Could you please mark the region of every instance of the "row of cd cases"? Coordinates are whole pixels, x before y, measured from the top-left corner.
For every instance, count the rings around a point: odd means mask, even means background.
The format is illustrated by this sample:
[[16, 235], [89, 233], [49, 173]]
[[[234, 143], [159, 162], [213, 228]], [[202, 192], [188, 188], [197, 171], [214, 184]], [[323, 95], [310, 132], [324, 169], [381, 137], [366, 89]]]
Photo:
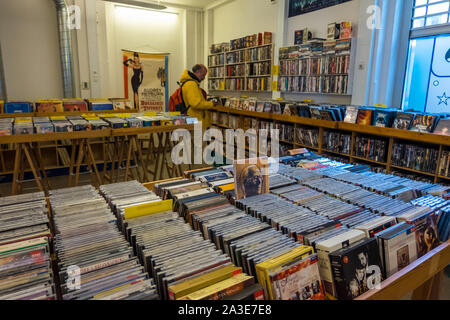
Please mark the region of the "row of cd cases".
[[[50, 256], [51, 250], [49, 224], [44, 193], [0, 198], [0, 298], [5, 299], [122, 299], [193, 299], [245, 298], [260, 299], [263, 295], [270, 299], [322, 299], [325, 292], [345, 298], [354, 293], [347, 291], [337, 292], [332, 282], [326, 282], [333, 270], [319, 272], [317, 255], [313, 253], [321, 241], [350, 236], [355, 243], [366, 238], [361, 232], [349, 230], [359, 225], [370, 222], [365, 231], [396, 221], [384, 212], [376, 212], [369, 207], [365, 210], [354, 207], [370, 195], [350, 185], [346, 185], [304, 169], [281, 166], [279, 173], [270, 177], [271, 194], [262, 195], [236, 202], [236, 206], [230, 204], [229, 198], [215, 192], [220, 190], [220, 186], [233, 184], [233, 172], [231, 167], [194, 173], [189, 178], [155, 185], [155, 194], [135, 181], [103, 186], [97, 192], [92, 185], [51, 191], [50, 201], [54, 234], [55, 274], [53, 278]], [[126, 220], [126, 209], [137, 205], [154, 204], [172, 198], [175, 212], [169, 211]], [[288, 261], [300, 263], [294, 266], [290, 263], [283, 271], [301, 270], [300, 265], [309, 267], [307, 273], [291, 273], [304, 280], [288, 290], [282, 286], [284, 278], [274, 270]], [[429, 210], [399, 203], [396, 209], [415, 216]], [[333, 194], [341, 200], [328, 198], [321, 191]], [[364, 247], [375, 243], [368, 235]], [[385, 277], [392, 271], [383, 266]], [[331, 292], [322, 286], [331, 284]], [[277, 256], [282, 260], [272, 261]], [[338, 221], [343, 227], [336, 227]], [[232, 196], [233, 189], [227, 193]]]

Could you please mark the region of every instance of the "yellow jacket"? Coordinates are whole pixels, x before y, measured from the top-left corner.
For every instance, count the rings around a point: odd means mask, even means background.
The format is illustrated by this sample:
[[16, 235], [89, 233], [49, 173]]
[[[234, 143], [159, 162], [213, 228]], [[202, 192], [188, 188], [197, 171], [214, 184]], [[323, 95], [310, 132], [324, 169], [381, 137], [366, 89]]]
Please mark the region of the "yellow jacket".
[[[211, 125], [210, 120], [208, 109], [212, 108], [214, 106], [213, 102], [205, 100], [200, 85], [199, 81], [196, 80], [190, 75], [188, 70], [185, 70], [182, 75], [180, 79], [180, 83], [188, 82], [183, 86], [182, 91], [183, 97], [186, 107], [189, 107], [188, 116], [195, 117], [203, 123], [202, 127], [204, 131]], [[187, 81], [192, 80], [194, 81]]]

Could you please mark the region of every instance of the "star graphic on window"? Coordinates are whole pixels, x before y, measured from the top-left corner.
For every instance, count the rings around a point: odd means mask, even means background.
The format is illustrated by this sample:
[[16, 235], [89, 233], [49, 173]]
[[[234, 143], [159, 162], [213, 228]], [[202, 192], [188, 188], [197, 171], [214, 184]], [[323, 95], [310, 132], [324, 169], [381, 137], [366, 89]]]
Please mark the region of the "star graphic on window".
[[439, 105], [443, 103], [446, 105], [448, 105], [448, 101], [450, 98], [450, 97], [447, 97], [445, 91], [442, 96], [438, 96], [438, 97], [440, 100]]

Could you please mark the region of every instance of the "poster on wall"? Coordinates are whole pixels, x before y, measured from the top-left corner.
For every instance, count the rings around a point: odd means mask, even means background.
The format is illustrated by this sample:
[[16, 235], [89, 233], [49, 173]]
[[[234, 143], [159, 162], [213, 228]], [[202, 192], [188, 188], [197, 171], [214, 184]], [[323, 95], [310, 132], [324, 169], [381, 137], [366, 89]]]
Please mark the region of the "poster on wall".
[[134, 51], [122, 50], [123, 54], [123, 65], [122, 65], [124, 77], [124, 92], [125, 98], [130, 100], [134, 107], [141, 112], [165, 112], [168, 105], [168, 54], [155, 54], [136, 52]]
[[292, 17], [303, 14], [333, 6], [346, 2], [347, 2], [352, 0], [289, 0], [289, 17]]

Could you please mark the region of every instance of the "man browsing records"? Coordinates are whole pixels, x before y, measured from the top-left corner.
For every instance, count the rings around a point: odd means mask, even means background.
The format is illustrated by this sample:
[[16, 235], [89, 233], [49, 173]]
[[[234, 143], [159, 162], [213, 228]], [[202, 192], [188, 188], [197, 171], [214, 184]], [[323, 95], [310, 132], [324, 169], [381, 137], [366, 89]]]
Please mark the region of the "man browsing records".
[[197, 64], [191, 69], [193, 71], [185, 70], [180, 79], [180, 83], [182, 84], [182, 93], [185, 104], [188, 109], [187, 114], [188, 116], [197, 118], [199, 122], [202, 121], [202, 127], [204, 131], [211, 125], [208, 110], [214, 106], [214, 102], [210, 101], [207, 101], [202, 89], [200, 88], [200, 84], [205, 78], [208, 71], [206, 67], [201, 64]]

